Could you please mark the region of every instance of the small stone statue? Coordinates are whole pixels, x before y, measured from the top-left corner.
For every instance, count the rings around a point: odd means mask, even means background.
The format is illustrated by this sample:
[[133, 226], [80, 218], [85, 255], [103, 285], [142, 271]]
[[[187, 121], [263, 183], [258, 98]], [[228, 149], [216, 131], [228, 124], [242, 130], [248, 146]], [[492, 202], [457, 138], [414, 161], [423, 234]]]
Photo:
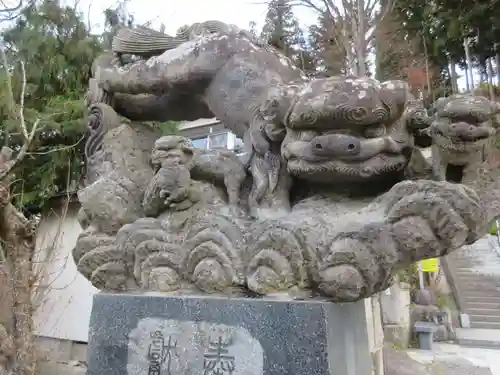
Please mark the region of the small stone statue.
[[[104, 55], [95, 60], [89, 95], [101, 115], [92, 117], [91, 133], [103, 132], [90, 138], [88, 184], [79, 194], [88, 226], [78, 239], [73, 254], [79, 270], [98, 288], [125, 290], [198, 291], [241, 295], [283, 293], [304, 298], [319, 294], [337, 302], [356, 301], [387, 289], [396, 270], [424, 258], [442, 256], [484, 236], [491, 220], [500, 214], [500, 178], [484, 167], [468, 185], [420, 179], [405, 181], [418, 137], [414, 137], [432, 124], [420, 103], [413, 98], [405, 81], [380, 82], [366, 77], [331, 77], [311, 80], [276, 48], [256, 42], [238, 28], [218, 26], [201, 32], [187, 33], [158, 53], [158, 43], [151, 47], [151, 55], [124, 66]], [[137, 121], [189, 120], [215, 116], [244, 141], [244, 155], [220, 150], [196, 150], [185, 137], [156, 137]], [[164, 203], [168, 192], [170, 204], [187, 197], [192, 206], [183, 210]], [[133, 121], [121, 124], [113, 119], [119, 114]], [[147, 46], [141, 45], [142, 57]], [[195, 190], [200, 200], [192, 198]]]
[[451, 311], [447, 308], [439, 308], [436, 304], [436, 299], [432, 292], [428, 289], [418, 290], [415, 299], [415, 304], [411, 307], [410, 316], [411, 327], [413, 327], [416, 322], [427, 322], [436, 324], [436, 330], [434, 334], [433, 340], [437, 342], [442, 341], [450, 341], [455, 339], [455, 331], [452, 324], [451, 317]]
[[[238, 206], [240, 202], [240, 191], [244, 181], [247, 177], [247, 173], [243, 164], [235, 154], [234, 152], [226, 150], [207, 150], [194, 148], [190, 141], [182, 137], [176, 136], [166, 136], [158, 139], [155, 144], [151, 157], [151, 163], [157, 174], [164, 174], [166, 179], [167, 174], [166, 171], [160, 172], [160, 170], [165, 168], [172, 163], [176, 165], [171, 167], [179, 169], [183, 166], [187, 170], [182, 174], [187, 182], [187, 177], [186, 172], [196, 180], [204, 179], [217, 182], [224, 185], [228, 198], [228, 203], [233, 206]], [[195, 193], [191, 191], [191, 198], [198, 199], [194, 197]]]
[[428, 132], [432, 140], [432, 158], [434, 179], [442, 181], [463, 182], [476, 180], [478, 166], [487, 161], [494, 135], [499, 124], [497, 117], [500, 113], [500, 105], [484, 97], [460, 94], [438, 99], [433, 107], [434, 113], [434, 120]]
[[168, 209], [176, 209], [180, 210], [192, 206], [193, 196], [191, 185], [191, 177], [188, 169], [183, 165], [176, 161], [164, 161], [149, 184], [146, 190], [143, 204], [145, 216], [152, 216], [156, 217], [160, 213]]

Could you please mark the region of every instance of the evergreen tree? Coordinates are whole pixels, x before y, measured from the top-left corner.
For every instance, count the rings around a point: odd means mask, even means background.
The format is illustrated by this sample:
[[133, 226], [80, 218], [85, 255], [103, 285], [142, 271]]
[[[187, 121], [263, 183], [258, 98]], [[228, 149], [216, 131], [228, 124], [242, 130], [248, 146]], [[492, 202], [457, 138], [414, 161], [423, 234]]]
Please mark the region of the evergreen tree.
[[261, 34], [261, 38], [281, 51], [294, 62], [296, 66], [302, 69], [309, 75], [315, 75], [316, 71], [315, 65], [315, 61], [309, 41], [305, 36], [303, 31], [300, 27], [299, 23], [293, 12], [290, 0], [270, 0], [264, 26]]
[[261, 35], [262, 39], [282, 51], [287, 57], [292, 57], [296, 54], [302, 38], [303, 38], [303, 34], [300, 28], [299, 23], [292, 10], [292, 8], [289, 0], [271, 0], [268, 5], [268, 10], [266, 16], [265, 23]]
[[[110, 47], [112, 37], [120, 27], [133, 25], [133, 17], [128, 14], [125, 7], [126, 1], [121, 2], [118, 6], [105, 12], [106, 29], [102, 35], [92, 35], [83, 20], [82, 16], [72, 7], [63, 6], [58, 0], [42, 0], [33, 3], [23, 9], [12, 25], [1, 33], [0, 43], [4, 44], [8, 52], [9, 69], [13, 72], [12, 81], [15, 100], [19, 104], [21, 89], [20, 61], [24, 62], [26, 73], [26, 86], [24, 104], [26, 122], [31, 125], [36, 119], [40, 119], [37, 135], [37, 139], [31, 152], [15, 170], [16, 178], [12, 190], [15, 197], [15, 203], [24, 206], [39, 207], [49, 198], [77, 188], [82, 175], [84, 163], [83, 159], [86, 128], [86, 109], [84, 97], [87, 90], [91, 67], [95, 58], [102, 50]], [[8, 107], [9, 99], [4, 95], [0, 95], [0, 142], [16, 150], [23, 140], [14, 130], [19, 120], [11, 117], [12, 109]], [[149, 124], [161, 128], [165, 134], [175, 132], [177, 124], [169, 122]], [[1, 66], [0, 75], [0, 92], [7, 92], [5, 74], [5, 70]]]
[[[14, 96], [18, 104], [21, 93], [20, 61], [24, 62], [26, 73], [26, 87], [24, 99], [25, 116], [27, 124], [33, 124], [36, 118], [41, 119], [35, 148], [16, 170], [16, 181], [13, 187], [13, 193], [21, 205], [38, 206], [48, 198], [66, 191], [69, 180], [75, 188], [81, 174], [84, 137], [86, 131], [84, 99], [92, 62], [101, 49], [99, 39], [90, 35], [85, 23], [74, 8], [62, 6], [58, 1], [45, 0], [23, 9], [13, 25], [2, 33], [3, 42], [8, 51], [8, 60], [11, 65]], [[12, 118], [4, 104], [0, 103], [0, 135], [2, 142], [14, 149], [18, 148], [21, 140], [18, 134], [12, 132], [18, 119]]]

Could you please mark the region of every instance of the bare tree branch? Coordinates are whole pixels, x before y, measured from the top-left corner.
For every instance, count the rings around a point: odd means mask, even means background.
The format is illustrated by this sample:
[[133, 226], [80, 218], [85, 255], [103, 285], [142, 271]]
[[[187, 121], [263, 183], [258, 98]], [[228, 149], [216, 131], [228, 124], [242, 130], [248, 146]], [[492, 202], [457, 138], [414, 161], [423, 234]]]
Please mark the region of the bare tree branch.
[[25, 5], [23, 0], [20, 0], [14, 5], [7, 4], [5, 0], [0, 0], [0, 22], [10, 21], [13, 20], [19, 16], [21, 12], [20, 12], [23, 8], [29, 4], [34, 3], [32, 2], [36, 0], [30, 0], [30, 2], [29, 3]]
[[[21, 90], [20, 104], [18, 113], [16, 114], [15, 110], [16, 106], [12, 89], [12, 83], [11, 74], [8, 68], [8, 63], [5, 51], [2, 45], [0, 45], [0, 53], [6, 76], [8, 101], [9, 99], [8, 107], [11, 112], [11, 116], [19, 121], [20, 131], [23, 137], [23, 145], [13, 161], [9, 159], [11, 155], [7, 155], [9, 160], [5, 160], [0, 171], [0, 181], [2, 181], [9, 175], [13, 168], [23, 160], [27, 153], [35, 137], [38, 126], [41, 120], [37, 118], [29, 133], [27, 129], [24, 116], [24, 102], [26, 83], [26, 74], [24, 62], [21, 60], [22, 85]], [[6, 154], [8, 151], [5, 147], [2, 151], [3, 157], [7, 158]]]
[[[370, 14], [370, 19], [371, 21], [367, 30], [366, 40], [371, 40], [375, 32], [377, 25], [385, 19], [393, 12], [395, 4], [395, 0], [387, 0], [387, 2], [379, 11], [376, 15]], [[374, 3], [373, 8], [378, 2], [377, 0], [373, 0]]]
[[20, 108], [19, 113], [20, 125], [20, 129], [25, 141], [27, 141], [29, 137], [28, 134], [24, 117], [24, 101], [26, 85], [26, 74], [24, 61], [20, 61], [21, 66], [22, 78], [22, 85], [20, 99]]
[[[13, 98], [11, 75], [4, 47], [0, 44], [0, 56], [6, 75], [9, 104], [10, 114], [18, 120], [21, 133], [23, 137], [23, 145], [14, 160], [10, 160], [12, 153], [11, 148], [5, 147], [1, 150], [0, 155], [3, 162], [0, 168], [0, 239], [2, 243], [2, 247], [5, 251], [5, 259], [9, 272], [9, 282], [12, 289], [12, 329], [9, 335], [12, 339], [14, 349], [10, 356], [12, 363], [12, 373], [18, 375], [36, 375], [36, 357], [34, 348], [33, 309], [32, 299], [33, 293], [33, 267], [32, 258], [35, 248], [35, 235], [38, 222], [32, 219], [27, 219], [11, 202], [12, 198], [10, 194], [9, 184], [5, 180], [10, 177], [13, 167], [22, 161], [34, 139], [39, 120], [35, 121], [29, 133], [24, 118], [24, 100], [26, 81], [25, 66], [21, 63], [22, 81], [22, 90], [19, 110], [16, 117], [16, 104]], [[0, 372], [4, 373], [4, 368], [0, 368]]]
[[23, 4], [23, 0], [19, 0], [18, 4], [13, 6], [10, 6], [6, 4], [4, 0], [0, 0], [0, 6], [1, 4], [2, 8], [0, 8], [0, 13], [8, 13], [17, 11], [21, 8]]
[[335, 42], [339, 47], [345, 49], [349, 48], [350, 43], [349, 39], [349, 35], [346, 34], [346, 30], [345, 17], [337, 6], [333, 2], [333, 0], [319, 0], [323, 5], [318, 5], [312, 0], [295, 0], [291, 2], [291, 6], [299, 7], [299, 6], [308, 8], [313, 10], [320, 16], [326, 17], [327, 15], [330, 26], [330, 31]]
[[341, 5], [336, 5], [334, 0], [292, 0], [292, 6], [302, 6], [311, 9], [320, 15], [328, 17], [333, 26], [332, 30], [336, 44], [345, 50], [348, 64], [351, 68], [353, 74], [360, 75], [364, 75], [365, 69], [366, 54], [367, 54], [379, 23], [391, 14], [396, 0], [388, 0], [383, 4], [378, 0], [341, 0]]

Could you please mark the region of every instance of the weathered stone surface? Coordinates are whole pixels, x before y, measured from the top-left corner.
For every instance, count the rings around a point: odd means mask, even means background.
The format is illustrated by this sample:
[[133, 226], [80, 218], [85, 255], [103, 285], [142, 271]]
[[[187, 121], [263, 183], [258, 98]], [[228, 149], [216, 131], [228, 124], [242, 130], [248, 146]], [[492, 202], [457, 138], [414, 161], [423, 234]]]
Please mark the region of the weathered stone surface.
[[411, 303], [410, 292], [410, 286], [405, 283], [397, 282], [384, 292], [380, 293], [380, 301], [382, 313], [382, 320], [384, 324], [397, 324], [407, 326], [409, 329], [410, 321], [410, 316], [409, 312]]
[[435, 112], [433, 122], [429, 129], [429, 133], [432, 139], [432, 150], [433, 172], [434, 178], [442, 181], [449, 180], [453, 182], [465, 182], [477, 179], [477, 168], [486, 162], [488, 158], [496, 130], [500, 124], [497, 117], [500, 112], [500, 107], [497, 102], [493, 102], [482, 96], [465, 95], [461, 94], [438, 99], [432, 108]]
[[53, 362], [41, 362], [39, 365], [39, 375], [86, 375], [86, 366], [82, 364], [78, 363]]
[[245, 328], [229, 326], [225, 324], [218, 324], [195, 321], [180, 321], [176, 319], [148, 318], [139, 320], [137, 328], [131, 331], [127, 362], [127, 372], [131, 375], [140, 375], [144, 373], [144, 368], [161, 373], [166, 366], [167, 371], [174, 374], [201, 373], [208, 371], [247, 375], [263, 373], [264, 355], [262, 347], [258, 341], [253, 338]]
[[429, 360], [420, 362], [415, 360], [408, 355], [406, 351], [393, 348], [388, 346], [384, 351], [386, 367], [385, 375], [492, 375], [492, 370], [486, 366], [478, 366], [473, 362], [466, 359], [460, 353], [454, 354], [443, 353], [435, 352], [428, 355], [434, 357]]
[[124, 124], [110, 107], [102, 103], [93, 105], [89, 109], [89, 135], [86, 145], [87, 177], [87, 186], [78, 193], [79, 200], [82, 206], [81, 213], [84, 228], [91, 224], [92, 229], [102, 233], [113, 234], [122, 226], [143, 216], [142, 199], [146, 185], [153, 176], [153, 170], [149, 165], [149, 155], [159, 133], [144, 125], [136, 124]]
[[412, 333], [410, 329], [409, 325], [387, 324], [384, 327], [384, 338], [385, 342], [390, 343], [401, 349], [408, 348], [411, 338]]
[[[333, 301], [358, 301], [388, 288], [395, 271], [418, 260], [443, 255], [482, 237], [492, 219], [500, 214], [500, 180], [486, 168], [477, 171], [477, 180], [466, 182], [475, 188], [443, 181], [404, 181], [417, 134], [431, 123], [422, 107], [410, 94], [407, 83], [400, 81], [379, 82], [370, 78], [340, 77], [309, 79], [275, 48], [257, 43], [238, 30], [229, 28], [188, 36], [188, 40], [160, 55], [119, 67], [109, 57], [96, 59], [93, 83], [90, 98], [107, 102], [91, 105], [91, 134], [85, 148], [93, 169], [100, 171], [100, 177], [80, 193], [88, 228], [80, 237], [73, 254], [79, 269], [98, 289], [221, 292], [232, 295], [264, 295], [280, 292], [303, 297], [322, 295]], [[120, 95], [132, 95], [185, 96], [205, 107], [245, 141], [245, 155], [240, 157], [223, 150], [199, 151], [188, 140], [172, 136], [158, 139], [153, 146], [150, 135], [141, 143], [141, 133], [131, 133], [132, 124], [119, 126], [115, 110], [120, 111]], [[135, 105], [142, 106], [142, 120], [158, 118], [139, 96]], [[162, 108], [167, 120], [171, 110], [181, 116], [180, 110], [167, 102]], [[191, 106], [184, 106], [184, 120], [190, 116]], [[151, 166], [147, 163], [146, 150], [150, 150]]]
[[193, 374], [298, 375], [343, 374], [370, 375], [372, 370], [372, 360], [368, 343], [365, 306], [364, 301], [339, 305], [322, 301], [297, 301], [270, 299], [245, 299], [208, 296], [183, 296], [112, 294], [101, 293], [95, 296], [90, 325], [88, 375], [112, 375], [167, 374], [176, 375]]

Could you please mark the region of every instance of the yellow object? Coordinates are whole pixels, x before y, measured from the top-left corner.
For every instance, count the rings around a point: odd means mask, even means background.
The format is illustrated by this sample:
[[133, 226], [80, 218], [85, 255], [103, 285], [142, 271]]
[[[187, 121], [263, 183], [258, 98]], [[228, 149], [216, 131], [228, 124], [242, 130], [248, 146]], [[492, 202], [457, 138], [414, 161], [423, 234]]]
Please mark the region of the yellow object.
[[430, 258], [421, 261], [422, 272], [437, 273], [438, 271], [439, 266], [438, 265], [438, 259], [436, 258]]

